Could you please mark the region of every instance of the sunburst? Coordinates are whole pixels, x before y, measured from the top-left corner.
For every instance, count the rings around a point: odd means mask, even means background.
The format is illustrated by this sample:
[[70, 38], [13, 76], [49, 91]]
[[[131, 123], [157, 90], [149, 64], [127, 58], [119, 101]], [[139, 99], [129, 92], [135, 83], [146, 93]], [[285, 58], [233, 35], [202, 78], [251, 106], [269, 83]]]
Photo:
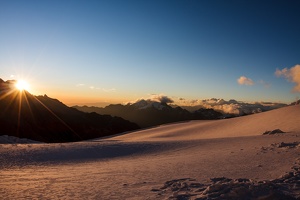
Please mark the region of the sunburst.
[[23, 80], [18, 80], [15, 85], [16, 88], [20, 91], [26, 90], [27, 92], [29, 89], [29, 83], [27, 81]]
[[[33, 111], [31, 107], [32, 103], [32, 102], [36, 102], [32, 104], [39, 104], [47, 110], [53, 116], [68, 129], [75, 135], [80, 139], [82, 139], [67, 123], [54, 112], [45, 104], [41, 101], [35, 96], [30, 94], [28, 91], [30, 87], [29, 83], [23, 79], [19, 79], [21, 80], [15, 81], [16, 80], [4, 82], [3, 88], [3, 92], [2, 92], [0, 87], [0, 100], [4, 100], [8, 98], [9, 98], [9, 101], [5, 101], [8, 103], [6, 107], [2, 112], [6, 112], [10, 107], [11, 103], [17, 107], [17, 125], [16, 134], [19, 138], [22, 127], [21, 125], [22, 121], [21, 119], [24, 115], [21, 114], [24, 112], [24, 105], [25, 107], [25, 111], [27, 108], [33, 120], [35, 117], [35, 113], [33, 113]], [[25, 116], [28, 117], [30, 116]]]

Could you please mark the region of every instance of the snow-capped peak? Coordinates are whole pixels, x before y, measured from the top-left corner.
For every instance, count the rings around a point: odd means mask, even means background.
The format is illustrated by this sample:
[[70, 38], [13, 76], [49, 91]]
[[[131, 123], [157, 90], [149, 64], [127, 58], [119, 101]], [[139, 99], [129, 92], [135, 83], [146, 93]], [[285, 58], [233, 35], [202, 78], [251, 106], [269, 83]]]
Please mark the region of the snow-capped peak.
[[166, 107], [166, 106], [162, 104], [159, 102], [150, 100], [146, 100], [142, 99], [143, 100], [140, 100], [133, 104], [132, 105], [141, 110], [144, 109], [150, 108], [152, 107], [158, 110], [161, 110]]

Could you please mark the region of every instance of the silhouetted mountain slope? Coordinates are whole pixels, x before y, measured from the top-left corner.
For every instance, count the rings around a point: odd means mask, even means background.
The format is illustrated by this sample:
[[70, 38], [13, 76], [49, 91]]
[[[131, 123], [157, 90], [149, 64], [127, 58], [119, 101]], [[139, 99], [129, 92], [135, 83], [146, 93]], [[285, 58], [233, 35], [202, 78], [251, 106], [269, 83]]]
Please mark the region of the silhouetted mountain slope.
[[204, 119], [216, 119], [221, 118], [222, 114], [211, 109], [200, 109], [194, 112], [190, 112], [180, 107], [176, 107], [174, 108], [164, 103], [146, 100], [141, 100], [133, 104], [129, 104], [125, 105], [117, 104], [107, 106], [104, 108], [93, 107], [81, 106], [76, 106], [72, 107], [81, 111], [89, 113], [94, 112], [101, 114], [107, 114], [115, 116], [118, 116], [133, 122], [144, 128], [147, 127], [164, 124], [167, 123], [183, 121], [189, 120]]
[[32, 96], [29, 92], [25, 91], [20, 92], [14, 88], [14, 81], [9, 81], [5, 82], [0, 79], [0, 135], [7, 135], [26, 138], [46, 142], [66, 142], [77, 141], [111, 135], [132, 130], [139, 129], [139, 126], [133, 123], [118, 117], [112, 117], [108, 115], [101, 115], [94, 113], [85, 113], [73, 108], [68, 107], [58, 100], [50, 98], [46, 95], [42, 96]]

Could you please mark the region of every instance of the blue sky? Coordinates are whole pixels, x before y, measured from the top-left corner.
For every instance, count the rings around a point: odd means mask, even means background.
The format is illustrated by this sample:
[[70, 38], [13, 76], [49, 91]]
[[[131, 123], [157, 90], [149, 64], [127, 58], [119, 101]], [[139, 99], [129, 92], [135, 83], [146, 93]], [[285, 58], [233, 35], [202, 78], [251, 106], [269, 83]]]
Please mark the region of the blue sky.
[[[299, 1], [174, 1], [146, 1], [97, 1], [45, 1], [10, 1], [1, 0], [0, 8], [0, 79], [26, 79], [31, 85], [30, 91], [34, 94], [44, 94], [59, 99], [68, 104], [83, 102], [95, 102], [108, 101], [113, 103], [130, 101], [154, 94], [162, 94], [172, 97], [175, 101], [177, 98], [194, 99], [217, 98], [234, 99], [246, 101], [263, 101], [290, 102], [299, 97], [299, 91], [292, 92], [295, 82], [287, 80], [288, 76], [276, 77], [275, 73], [276, 69], [291, 68], [300, 63], [300, 25]], [[251, 85], [238, 84], [237, 80], [242, 76], [251, 79]]]

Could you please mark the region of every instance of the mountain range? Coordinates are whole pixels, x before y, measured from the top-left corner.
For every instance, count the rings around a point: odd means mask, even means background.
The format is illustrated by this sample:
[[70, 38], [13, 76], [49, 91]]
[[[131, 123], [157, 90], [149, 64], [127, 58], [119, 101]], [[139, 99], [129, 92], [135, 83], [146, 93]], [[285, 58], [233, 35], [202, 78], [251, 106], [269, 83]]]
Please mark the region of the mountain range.
[[30, 139], [43, 142], [69, 142], [78, 141], [113, 135], [119, 133], [155, 126], [168, 123], [179, 122], [193, 120], [210, 120], [238, 116], [241, 114], [226, 113], [221, 111], [220, 107], [232, 110], [232, 107], [242, 110], [242, 115], [250, 113], [259, 112], [284, 106], [284, 104], [271, 104], [265, 103], [265, 105], [259, 104], [245, 104], [232, 100], [228, 101], [216, 99], [205, 100], [200, 106], [180, 107], [170, 103], [174, 102], [168, 97], [161, 98], [161, 101], [150, 99], [145, 100], [143, 99], [125, 105], [121, 104], [112, 104], [102, 108], [98, 107], [78, 106], [68, 107], [58, 100], [51, 98], [46, 95], [40, 96], [35, 96], [24, 90], [22, 91], [17, 90], [15, 86], [16, 82], [12, 80], [4, 81], [0, 78], [0, 135], [6, 135]]
[[38, 141], [47, 142], [72, 142], [107, 136], [123, 132], [135, 130], [140, 128], [137, 124], [130, 122], [119, 117], [114, 117], [107, 115], [100, 115], [96, 113], [88, 113], [82, 112], [74, 108], [68, 107], [58, 100], [51, 98], [46, 95], [40, 96], [35, 96], [24, 90], [20, 91], [15, 88], [15, 81], [8, 80], [6, 82], [0, 79], [0, 135], [7, 135], [22, 138], [26, 138]]
[[218, 119], [222, 118], [223, 114], [212, 109], [201, 108], [195, 111], [191, 112], [178, 106], [174, 107], [169, 105], [165, 102], [161, 102], [150, 100], [146, 100], [142, 99], [134, 103], [129, 103], [125, 105], [119, 104], [112, 104], [107, 106], [103, 108], [98, 107], [78, 106], [72, 106], [81, 111], [89, 113], [94, 112], [101, 114], [105, 114], [114, 116], [118, 116], [135, 123], [144, 128], [169, 123], [182, 121], [195, 120], [207, 120]]
[[229, 118], [263, 112], [287, 106], [287, 104], [270, 102], [245, 102], [232, 99], [228, 100], [213, 98], [209, 99], [188, 101], [182, 98], [179, 99], [186, 105], [179, 106], [175, 104], [173, 99], [167, 96], [161, 95], [156, 95], [146, 99], [140, 99], [133, 103], [121, 104], [112, 104], [105, 107], [86, 106], [72, 106], [81, 111], [90, 113], [91, 112], [95, 112], [99, 114], [106, 114], [114, 116], [118, 116], [138, 124], [140, 127], [145, 128], [162, 124], [190, 120], [208, 120], [224, 118]]

